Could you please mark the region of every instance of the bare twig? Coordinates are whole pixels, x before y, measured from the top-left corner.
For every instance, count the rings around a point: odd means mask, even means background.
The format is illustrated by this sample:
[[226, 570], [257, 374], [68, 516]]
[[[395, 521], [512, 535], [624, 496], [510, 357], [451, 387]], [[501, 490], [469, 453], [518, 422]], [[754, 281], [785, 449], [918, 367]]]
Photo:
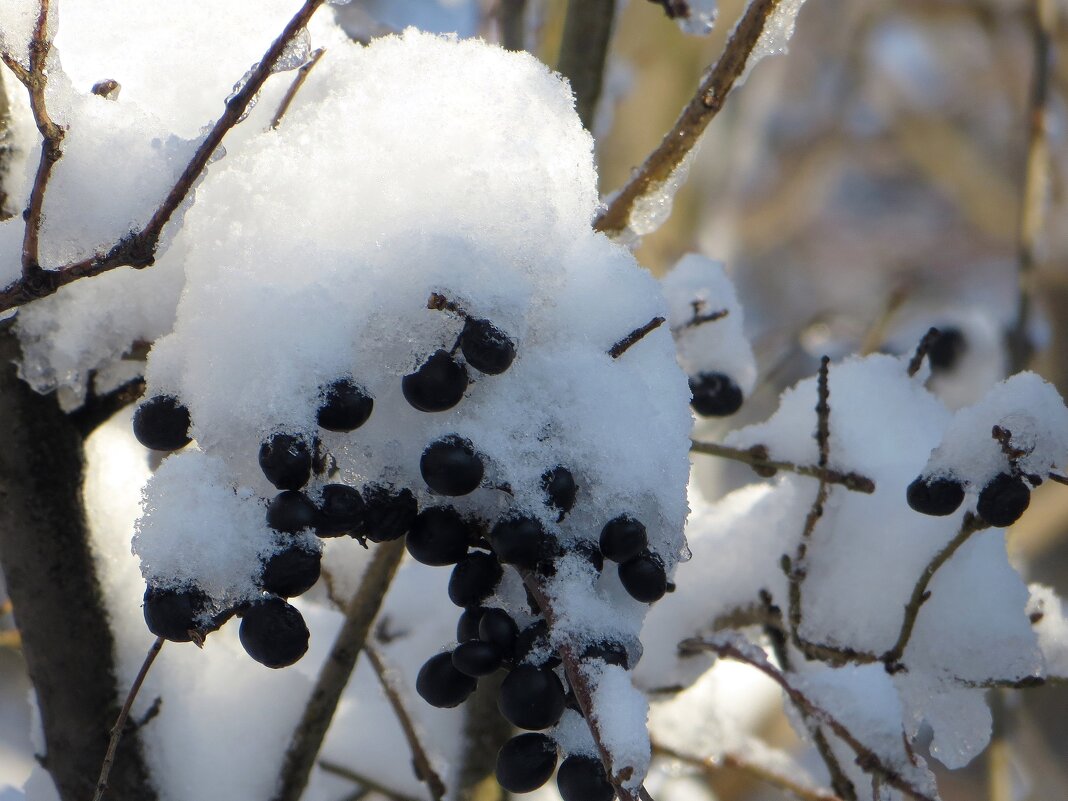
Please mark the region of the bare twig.
[[570, 81], [576, 102], [576, 109], [585, 128], [592, 131], [598, 102], [601, 94], [606, 58], [611, 36], [616, 0], [569, 0], [557, 68]]
[[441, 801], [445, 798], [447, 791], [443, 780], [433, 767], [426, 750], [422, 744], [414, 723], [405, 706], [399, 690], [394, 683], [391, 670], [387, 666], [375, 646], [365, 642], [363, 650], [375, 673], [386, 697], [400, 724], [412, 754], [413, 764], [418, 778], [425, 783], [434, 801]]
[[923, 571], [913, 589], [909, 600], [906, 604], [902, 623], [896, 643], [880, 658], [891, 672], [901, 668], [900, 661], [911, 637], [913, 629], [921, 608], [930, 596], [928, 586], [936, 573], [972, 535], [990, 526], [979, 517], [970, 513], [966, 513], [958, 532], [950, 542], [935, 554]]
[[150, 648], [140, 669], [131, 686], [112, 731], [107, 751], [102, 764], [92, 801], [100, 801], [108, 786], [108, 780], [119, 744], [126, 726], [127, 718], [138, 693], [149, 671], [165, 641], [163, 637], [158, 637]]
[[781, 470], [820, 479], [829, 484], [839, 484], [852, 491], [870, 494], [876, 490], [874, 480], [854, 472], [842, 472], [831, 468], [809, 465], [798, 465], [794, 463], [770, 458], [766, 447], [760, 445], [745, 449], [736, 448], [716, 443], [692, 440], [690, 448], [691, 452], [715, 456], [745, 463], [751, 465], [763, 476], [773, 475], [775, 471]]
[[418, 800], [398, 793], [371, 779], [347, 767], [321, 758], [316, 764], [323, 771], [351, 781], [364, 789], [372, 791], [394, 801], [418, 801]]
[[915, 376], [921, 367], [924, 359], [927, 355], [932, 344], [941, 336], [941, 332], [936, 327], [931, 327], [924, 335], [919, 342], [915, 351], [907, 367], [907, 373], [910, 377]]
[[1010, 362], [1010, 374], [1026, 368], [1034, 349], [1028, 329], [1034, 305], [1032, 280], [1035, 269], [1037, 240], [1046, 223], [1050, 173], [1048, 135], [1048, 112], [1053, 41], [1057, 20], [1057, 4], [1052, 0], [1032, 0], [1033, 75], [1028, 111], [1029, 121], [1028, 145], [1017, 233], [1017, 252], [1019, 293], [1016, 317], [1006, 336]]
[[755, 648], [741, 648], [734, 640], [722, 637], [688, 640], [684, 646], [690, 650], [707, 650], [725, 658], [729, 658], [750, 665], [765, 674], [780, 686], [792, 703], [835, 733], [857, 756], [857, 763], [867, 774], [878, 772], [885, 783], [920, 801], [936, 801], [880, 758], [876, 753], [859, 741], [849, 728], [829, 712], [807, 697], [804, 692], [793, 686], [783, 673], [774, 667], [763, 655], [754, 653]]
[[594, 223], [594, 229], [613, 235], [627, 230], [632, 210], [638, 200], [654, 192], [668, 180], [695, 146], [703, 132], [722, 108], [736, 81], [740, 77], [769, 17], [778, 5], [779, 0], [753, 0], [748, 6], [717, 62], [704, 79], [672, 128], [665, 136], [660, 144], [634, 173], [626, 185], [613, 197], [605, 210], [599, 214]]
[[671, 329], [673, 335], [677, 335], [685, 330], [698, 327], [707, 323], [717, 321], [724, 318], [729, 315], [729, 309], [721, 309], [711, 312], [703, 312], [704, 302], [699, 300], [695, 300], [691, 304], [693, 308], [693, 315], [689, 320], [682, 324]]
[[644, 325], [630, 332], [623, 338], [617, 342], [609, 349], [608, 353], [613, 359], [617, 359], [631, 347], [655, 329], [665, 322], [665, 318], [657, 316]]
[[70, 414], [70, 418], [85, 438], [122, 409], [140, 399], [145, 391], [146, 383], [144, 377], [137, 377], [104, 394], [98, 394], [91, 389], [92, 385], [90, 380], [90, 391], [81, 407]]
[[[168, 194], [143, 229], [128, 234], [105, 251], [53, 270], [39, 270], [29, 281], [25, 275], [0, 291], [0, 312], [53, 294], [62, 287], [81, 279], [98, 275], [123, 266], [146, 268], [154, 263], [156, 250], [163, 229], [191, 191], [229, 130], [239, 122], [289, 44], [305, 26], [324, 0], [305, 0], [303, 5], [288, 23], [251, 72], [243, 86], [227, 101], [225, 110], [207, 134]], [[27, 72], [15, 60], [5, 56], [4, 61], [22, 81]]]
[[808, 787], [795, 781], [790, 777], [776, 772], [754, 762], [733, 754], [727, 754], [713, 758], [699, 758], [683, 753], [663, 744], [653, 741], [653, 753], [670, 758], [699, 769], [711, 777], [726, 768], [740, 771], [781, 790], [803, 801], [844, 801], [839, 796], [827, 790]]
[[[642, 786], [637, 794], [630, 791], [625, 785], [632, 778], [633, 770], [630, 766], [625, 766], [618, 770], [614, 767], [612, 756], [606, 745], [592, 701], [592, 689], [580, 665], [579, 660], [569, 644], [565, 643], [558, 650], [569, 686], [573, 692], [587, 726], [596, 745], [607, 775], [615, 790], [619, 801], [636, 801], [648, 798], [648, 794]], [[551, 598], [547, 595], [536, 577], [528, 573], [523, 576], [524, 584], [537, 603], [550, 628], [555, 625], [555, 610]]]
[[305, 787], [342, 694], [366, 640], [368, 632], [380, 608], [404, 553], [404, 540], [400, 539], [378, 544], [359, 588], [347, 607], [345, 620], [325, 661], [301, 719], [290, 741], [280, 774], [278, 788], [272, 801], [298, 801]]
[[277, 129], [297, 94], [307, 79], [308, 75], [325, 53], [325, 48], [318, 48], [311, 53], [309, 59], [298, 69], [295, 77], [285, 94], [273, 118], [271, 125], [271, 129]]

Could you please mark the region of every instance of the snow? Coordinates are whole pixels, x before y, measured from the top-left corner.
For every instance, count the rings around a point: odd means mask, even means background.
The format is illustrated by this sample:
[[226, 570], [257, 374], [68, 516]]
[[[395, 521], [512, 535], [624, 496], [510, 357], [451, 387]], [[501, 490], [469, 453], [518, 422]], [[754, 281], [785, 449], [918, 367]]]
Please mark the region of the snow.
[[766, 57], [786, 53], [795, 28], [797, 17], [805, 0], [779, 0], [767, 19], [760, 35], [746, 62], [745, 67], [736, 84], [740, 86], [745, 82], [757, 64]]
[[1068, 608], [1052, 589], [1043, 585], [1033, 584], [1029, 586], [1030, 596], [1027, 609], [1029, 617], [1034, 623], [1034, 628], [1045, 662], [1047, 676], [1068, 677]]

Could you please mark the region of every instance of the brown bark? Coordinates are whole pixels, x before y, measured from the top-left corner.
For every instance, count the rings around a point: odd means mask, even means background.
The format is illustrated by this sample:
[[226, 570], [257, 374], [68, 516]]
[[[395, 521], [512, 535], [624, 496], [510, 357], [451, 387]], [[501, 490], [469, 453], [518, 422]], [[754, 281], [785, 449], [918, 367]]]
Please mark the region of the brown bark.
[[[38, 395], [17, 377], [14, 361], [19, 355], [16, 337], [4, 326], [0, 326], [0, 493], [0, 559], [23, 645], [23, 652], [39, 705], [46, 750], [40, 759], [51, 774], [63, 801], [83, 801], [91, 796], [119, 708], [115, 674], [114, 645], [89, 545], [81, 497], [84, 466], [83, 440], [75, 424], [60, 409], [54, 397]], [[109, 794], [110, 801], [150, 801], [157, 796], [150, 783], [136, 734], [125, 737], [118, 753]]]

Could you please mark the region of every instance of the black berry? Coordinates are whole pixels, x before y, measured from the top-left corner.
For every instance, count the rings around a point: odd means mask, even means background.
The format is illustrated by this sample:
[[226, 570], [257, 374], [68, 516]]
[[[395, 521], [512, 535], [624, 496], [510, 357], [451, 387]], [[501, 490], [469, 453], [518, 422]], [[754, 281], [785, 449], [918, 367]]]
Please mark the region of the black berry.
[[468, 364], [483, 373], [493, 375], [501, 374], [509, 368], [516, 354], [514, 342], [486, 319], [467, 317], [460, 339], [460, 344], [463, 355]]
[[154, 450], [169, 451], [180, 449], [191, 441], [188, 432], [191, 423], [189, 411], [172, 395], [159, 395], [146, 400], [138, 406], [133, 418], [133, 431], [139, 442], [146, 447]]
[[143, 611], [146, 623], [151, 633], [175, 642], [188, 642], [192, 639], [190, 631], [203, 632], [205, 628], [202, 622], [203, 618], [210, 610], [211, 604], [207, 595], [196, 587], [176, 589], [162, 589], [149, 586], [145, 591]]
[[438, 506], [425, 509], [418, 514], [408, 534], [406, 545], [408, 551], [414, 559], [425, 564], [436, 566], [453, 564], [466, 557], [470, 535], [470, 527], [454, 508], [447, 506]]
[[732, 415], [742, 406], [743, 395], [739, 386], [727, 375], [717, 372], [701, 373], [689, 378], [689, 387], [692, 394], [691, 406], [697, 414], [706, 417], [720, 417]]
[[612, 801], [615, 791], [608, 779], [601, 760], [583, 755], [571, 755], [562, 762], [557, 775], [557, 786], [563, 801]]
[[308, 650], [309, 632], [302, 616], [296, 608], [277, 597], [268, 597], [250, 606], [244, 611], [239, 633], [242, 646], [253, 659], [270, 668], [282, 668], [297, 662]]
[[474, 691], [477, 685], [476, 679], [461, 672], [453, 665], [451, 652], [444, 652], [436, 655], [427, 661], [419, 671], [416, 681], [416, 691], [429, 705], [440, 708], [451, 708], [459, 705]]
[[546, 735], [538, 733], [525, 733], [508, 740], [498, 752], [496, 767], [496, 778], [501, 787], [512, 793], [527, 793], [537, 789], [545, 784], [551, 777], [557, 762], [556, 744]]
[[405, 488], [397, 489], [390, 485], [370, 484], [363, 489], [363, 496], [365, 507], [365, 534], [368, 539], [376, 543], [398, 539], [406, 533], [414, 522], [418, 512], [416, 499], [412, 492]]
[[448, 435], [431, 443], [424, 451], [420, 460], [420, 471], [429, 488], [437, 493], [450, 496], [459, 496], [468, 494], [478, 487], [483, 477], [484, 467], [482, 459], [469, 440], [455, 435]]
[[598, 545], [585, 540], [579, 540], [568, 546], [572, 551], [587, 561], [594, 569], [598, 574], [603, 570], [604, 562], [604, 557]]
[[268, 592], [286, 598], [298, 596], [310, 589], [319, 579], [321, 567], [321, 552], [317, 549], [309, 549], [298, 543], [291, 543], [265, 560], [261, 577], [261, 588]]
[[472, 640], [477, 640], [480, 636], [479, 632], [480, 622], [484, 614], [487, 610], [482, 607], [471, 607], [464, 610], [457, 623], [456, 636], [457, 642], [462, 643]]
[[333, 537], [348, 533], [361, 533], [364, 524], [366, 505], [359, 491], [352, 487], [342, 484], [330, 484], [323, 487], [321, 495], [321, 513], [316, 532], [320, 537]]
[[549, 506], [558, 510], [561, 518], [573, 508], [576, 499], [577, 489], [573, 474], [566, 467], [558, 466], [544, 472], [541, 478], [541, 485], [546, 495], [547, 502]]
[[485, 642], [498, 646], [504, 654], [511, 654], [515, 650], [518, 633], [518, 627], [510, 615], [502, 609], [496, 608], [483, 609], [477, 628], [477, 638]]
[[938, 330], [938, 336], [928, 343], [927, 356], [933, 372], [947, 372], [954, 368], [963, 354], [967, 349], [967, 344], [963, 333], [958, 327], [947, 327]]
[[531, 730], [541, 730], [551, 727], [559, 721], [564, 709], [564, 690], [561, 682], [553, 670], [529, 665], [520, 665], [512, 670], [502, 683], [498, 698], [498, 707], [502, 715], [516, 727]]
[[477, 605], [493, 594], [502, 576], [502, 568], [494, 555], [477, 551], [469, 554], [458, 562], [452, 572], [448, 587], [449, 599], [458, 606], [468, 607]]
[[440, 412], [450, 409], [460, 401], [468, 385], [468, 376], [465, 366], [455, 359], [445, 350], [438, 350], [422, 365], [413, 373], [402, 377], [402, 393], [409, 404], [419, 411], [428, 412]]
[[528, 663], [535, 666], [551, 669], [557, 667], [561, 662], [559, 655], [549, 647], [548, 626], [544, 619], [540, 619], [520, 632], [517, 637], [513, 651], [513, 660], [515, 664]]
[[622, 563], [636, 556], [647, 547], [648, 543], [646, 528], [642, 523], [627, 515], [621, 515], [611, 520], [603, 527], [600, 537], [600, 550], [605, 557], [618, 563]]
[[527, 569], [533, 569], [542, 561], [550, 559], [554, 556], [553, 540], [545, 531], [541, 523], [535, 518], [527, 516], [508, 516], [497, 523], [492, 530], [490, 536], [491, 544], [499, 560], [503, 563]]
[[312, 454], [307, 442], [299, 436], [283, 433], [276, 433], [262, 443], [259, 453], [259, 464], [265, 476], [277, 489], [296, 490], [304, 486], [310, 478], [312, 465]]
[[962, 504], [964, 497], [964, 487], [960, 482], [947, 478], [934, 478], [919, 476], [907, 487], [906, 498], [909, 506], [914, 510], [923, 514], [938, 516], [945, 516], [953, 513]]
[[479, 677], [491, 674], [503, 664], [503, 654], [501, 649], [494, 644], [477, 640], [471, 640], [458, 645], [452, 654], [452, 663], [461, 672], [468, 676]]
[[293, 490], [287, 490], [280, 493], [273, 499], [268, 507], [266, 517], [268, 525], [279, 531], [289, 533], [295, 533], [307, 528], [315, 527], [320, 522], [320, 516], [318, 508], [304, 493]]
[[626, 646], [619, 642], [607, 641], [601, 641], [586, 646], [582, 651], [580, 658], [584, 661], [596, 659], [603, 661], [608, 664], [615, 665], [626, 669], [630, 669], [630, 656]]
[[980, 492], [977, 505], [977, 512], [989, 524], [996, 527], [1006, 527], [1015, 523], [1028, 507], [1030, 499], [1030, 490], [1023, 480], [1002, 472], [989, 482]]
[[621, 582], [628, 593], [639, 602], [652, 603], [660, 599], [667, 590], [666, 570], [662, 561], [656, 554], [646, 551], [619, 565], [618, 574]]
[[323, 401], [318, 410], [317, 418], [319, 426], [325, 429], [338, 432], [350, 432], [362, 426], [368, 420], [373, 408], [373, 400], [368, 393], [349, 378], [342, 378], [332, 383], [323, 390]]

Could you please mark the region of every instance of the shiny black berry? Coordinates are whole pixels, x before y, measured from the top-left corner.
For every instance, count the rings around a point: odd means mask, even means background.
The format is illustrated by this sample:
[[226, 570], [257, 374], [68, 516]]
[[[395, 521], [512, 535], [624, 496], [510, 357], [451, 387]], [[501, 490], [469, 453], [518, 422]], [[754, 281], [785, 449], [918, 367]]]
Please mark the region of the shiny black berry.
[[253, 604], [244, 611], [239, 633], [242, 646], [253, 659], [270, 668], [282, 668], [297, 662], [308, 650], [309, 632], [300, 612], [280, 598], [268, 597]]
[[516, 638], [513, 650], [513, 660], [516, 665], [526, 663], [537, 667], [550, 668], [556, 668], [561, 662], [559, 655], [550, 648], [547, 623], [544, 619], [540, 619], [521, 631]]
[[511, 793], [527, 793], [537, 789], [545, 784], [551, 777], [557, 763], [557, 753], [555, 743], [546, 735], [538, 733], [525, 733], [508, 740], [498, 752], [495, 775], [500, 786]]
[[205, 631], [204, 616], [210, 612], [211, 604], [207, 595], [196, 587], [173, 589], [164, 589], [148, 586], [144, 595], [143, 613], [146, 623], [151, 633], [175, 642], [189, 642], [192, 638], [190, 632], [194, 631], [201, 632]]
[[977, 505], [977, 512], [986, 522], [995, 527], [1006, 527], [1014, 524], [1028, 507], [1030, 499], [1030, 489], [1022, 479], [1002, 472], [989, 482], [980, 492]]
[[728, 376], [722, 373], [714, 372], [707, 373], [703, 372], [689, 378], [689, 387], [692, 395], [691, 406], [698, 415], [705, 417], [720, 417], [732, 415], [739, 410], [743, 401], [743, 395], [739, 386]]
[[406, 534], [414, 522], [418, 512], [416, 499], [412, 492], [405, 488], [398, 489], [390, 485], [369, 484], [363, 489], [363, 497], [365, 505], [364, 526], [364, 533], [368, 540], [378, 543], [397, 539]]
[[319, 509], [303, 492], [288, 490], [278, 494], [271, 502], [268, 507], [266, 517], [268, 525], [275, 530], [287, 533], [295, 533], [307, 528], [313, 528], [317, 526], [320, 520]]
[[402, 377], [402, 393], [409, 404], [419, 411], [428, 412], [440, 412], [450, 409], [460, 401], [468, 385], [468, 376], [465, 366], [444, 350], [437, 350], [415, 372]]
[[541, 478], [541, 486], [546, 495], [546, 503], [560, 512], [560, 519], [573, 508], [577, 494], [577, 485], [570, 470], [560, 465], [544, 472]]
[[933, 516], [945, 516], [951, 514], [959, 508], [964, 498], [964, 486], [954, 479], [925, 477], [920, 475], [907, 487], [906, 498], [908, 504], [914, 511]]
[[270, 556], [264, 563], [260, 584], [262, 589], [273, 594], [286, 598], [298, 596], [310, 589], [319, 579], [321, 567], [321, 552], [316, 548], [308, 548], [298, 543], [290, 543], [281, 550]]
[[541, 562], [552, 558], [555, 554], [554, 541], [545, 531], [539, 520], [529, 516], [508, 516], [497, 523], [491, 531], [490, 540], [493, 549], [501, 563], [514, 565], [520, 568], [533, 569]]
[[630, 655], [625, 645], [621, 643], [607, 640], [590, 644], [583, 648], [580, 657], [582, 661], [597, 660], [626, 669], [630, 669]]
[[465, 607], [476, 606], [494, 593], [502, 577], [502, 569], [494, 554], [475, 551], [458, 561], [452, 572], [448, 587], [449, 599], [458, 606]]
[[518, 627], [510, 615], [502, 609], [496, 608], [483, 609], [477, 628], [477, 637], [484, 642], [491, 643], [499, 647], [504, 654], [509, 655], [513, 653], [516, 646], [518, 634]]
[[421, 668], [416, 678], [416, 691], [429, 705], [440, 708], [451, 708], [459, 705], [474, 691], [477, 685], [476, 679], [461, 672], [453, 665], [451, 652], [442, 652], [429, 659]]
[[461, 351], [468, 364], [483, 373], [493, 375], [501, 374], [508, 369], [516, 355], [515, 344], [511, 339], [487, 320], [468, 317], [460, 338]]
[[947, 372], [953, 369], [967, 349], [967, 344], [963, 333], [958, 327], [945, 327], [938, 330], [938, 336], [928, 343], [927, 356], [933, 372]]
[[600, 549], [604, 557], [616, 562], [621, 563], [633, 558], [646, 548], [648, 544], [646, 528], [641, 522], [627, 515], [621, 515], [611, 520], [603, 527], [600, 537]]
[[424, 564], [438, 566], [457, 563], [467, 555], [468, 545], [471, 534], [470, 526], [452, 506], [436, 506], [425, 509], [419, 513], [409, 531], [406, 542], [407, 549], [413, 558]]
[[467, 495], [478, 487], [484, 475], [484, 467], [482, 457], [477, 453], [469, 440], [455, 435], [448, 435], [431, 443], [424, 451], [420, 460], [420, 471], [429, 488], [436, 493], [451, 496]]
[[316, 531], [320, 537], [333, 537], [345, 534], [357, 534], [362, 532], [365, 520], [366, 504], [358, 489], [342, 484], [330, 484], [323, 487], [321, 495], [320, 516]]
[[154, 450], [169, 451], [180, 449], [191, 441], [188, 432], [191, 422], [188, 409], [179, 403], [176, 397], [168, 395], [159, 395], [146, 400], [138, 406], [133, 418], [133, 431], [139, 442], [146, 447]]
[[482, 607], [468, 607], [462, 614], [459, 619], [457, 624], [456, 635], [457, 642], [462, 643], [472, 640], [477, 640], [480, 636], [479, 629], [481, 620], [487, 610]]
[[650, 551], [646, 551], [619, 565], [618, 574], [621, 582], [628, 593], [639, 602], [652, 603], [660, 599], [666, 593], [667, 583], [665, 567], [660, 557]]
[[350, 378], [342, 378], [328, 385], [322, 392], [323, 399], [317, 414], [318, 425], [327, 430], [339, 432], [350, 432], [362, 426], [368, 420], [373, 408], [373, 398]]
[[559, 721], [564, 709], [564, 690], [561, 682], [553, 670], [529, 665], [521, 665], [514, 668], [503, 681], [498, 696], [498, 707], [502, 715], [516, 727], [531, 730], [541, 730], [551, 727]]
[[452, 654], [452, 663], [460, 672], [473, 677], [481, 677], [491, 674], [503, 664], [503, 652], [497, 645], [479, 640], [471, 640], [458, 645]]
[[571, 755], [562, 762], [557, 775], [557, 786], [563, 801], [612, 801], [616, 792], [608, 780], [602, 763], [599, 759], [584, 755]]
[[262, 442], [259, 453], [259, 464], [265, 476], [277, 489], [296, 490], [304, 486], [310, 478], [312, 466], [312, 454], [307, 442], [302, 437], [284, 433], [277, 433]]

